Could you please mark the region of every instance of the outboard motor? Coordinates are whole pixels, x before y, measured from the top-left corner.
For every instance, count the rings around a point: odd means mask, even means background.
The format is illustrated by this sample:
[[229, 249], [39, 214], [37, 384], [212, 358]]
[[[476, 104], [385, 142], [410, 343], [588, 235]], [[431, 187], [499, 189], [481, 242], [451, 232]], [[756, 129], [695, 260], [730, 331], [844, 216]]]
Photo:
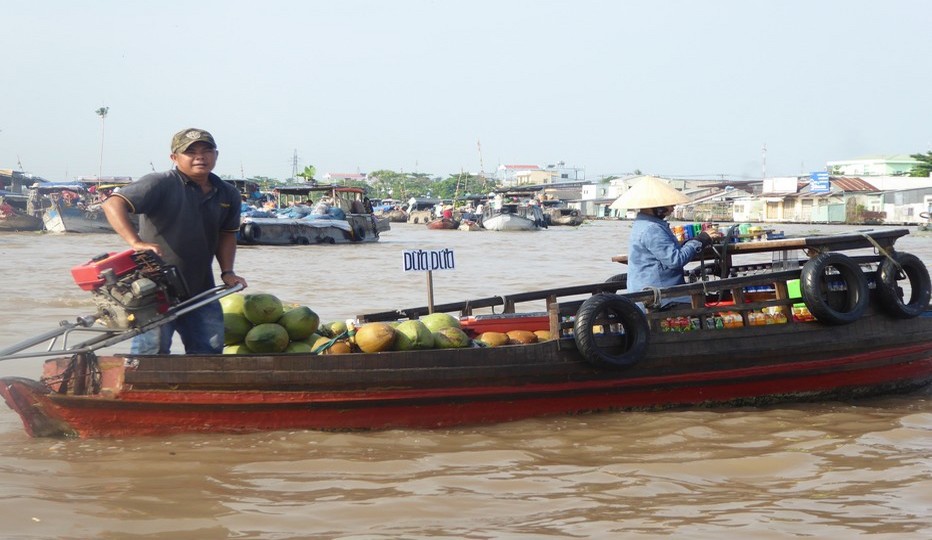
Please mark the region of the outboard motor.
[[126, 329], [142, 326], [164, 315], [172, 307], [188, 298], [188, 291], [182, 276], [174, 265], [168, 265], [155, 252], [127, 250], [122, 252], [102, 254], [82, 265], [71, 268], [72, 276], [80, 288], [91, 292], [98, 310], [97, 319], [107, 328]]

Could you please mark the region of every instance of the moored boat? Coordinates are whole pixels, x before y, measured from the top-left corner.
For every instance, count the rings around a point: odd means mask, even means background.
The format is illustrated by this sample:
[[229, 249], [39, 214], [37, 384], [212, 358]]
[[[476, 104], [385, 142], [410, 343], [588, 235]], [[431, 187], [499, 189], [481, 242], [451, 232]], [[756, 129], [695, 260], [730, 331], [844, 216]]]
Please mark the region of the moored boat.
[[521, 202], [504, 202], [498, 205], [489, 205], [484, 212], [481, 221], [483, 228], [494, 231], [536, 231], [547, 227], [546, 221], [542, 211], [538, 205], [532, 205]]
[[[518, 345], [335, 355], [283, 354], [231, 355], [97, 356], [84, 352], [51, 358], [39, 380], [10, 377], [0, 380], [0, 394], [21, 417], [28, 433], [35, 436], [109, 437], [196, 432], [243, 432], [279, 429], [357, 429], [428, 428], [509, 421], [532, 417], [616, 410], [650, 410], [684, 406], [755, 405], [783, 401], [839, 399], [917, 389], [932, 381], [932, 317], [928, 271], [916, 257], [894, 250], [894, 243], [906, 230], [765, 241], [727, 247], [717, 260], [715, 277], [701, 264], [695, 282], [660, 290], [620, 292], [620, 280], [360, 315], [359, 323], [421, 317], [429, 311], [459, 312], [462, 326], [474, 334], [512, 329], [548, 331], [550, 340]], [[738, 255], [806, 249], [813, 257], [744, 266], [736, 263]], [[664, 297], [691, 296], [693, 307], [672, 312], [653, 309]], [[847, 256], [842, 251], [875, 247], [875, 254]], [[475, 313], [487, 308], [501, 308], [499, 316]], [[528, 311], [522, 306], [542, 304], [546, 311]], [[815, 317], [796, 316], [801, 304]], [[763, 325], [758, 314], [775, 314]], [[799, 279], [798, 294], [789, 284]], [[728, 313], [728, 325], [717, 324]]]
[[426, 223], [427, 228], [434, 230], [454, 230], [458, 228], [460, 224], [458, 220], [451, 218], [436, 218], [431, 220]]
[[33, 206], [38, 206], [32, 210], [40, 213], [45, 231], [55, 233], [113, 233], [114, 231], [100, 205], [101, 200], [96, 192], [92, 193], [81, 183], [60, 184], [52, 183], [41, 183], [30, 187], [30, 198], [34, 201]]
[[389, 219], [376, 217], [372, 212], [371, 205], [366, 204], [365, 191], [360, 188], [331, 185], [281, 186], [274, 190], [279, 199], [279, 213], [274, 217], [242, 216], [237, 243], [244, 245], [303, 245], [365, 243], [377, 242], [381, 233], [390, 229]]
[[585, 219], [578, 209], [568, 207], [565, 201], [557, 199], [546, 199], [541, 201], [542, 210], [548, 225], [563, 226], [577, 226], [583, 223]]
[[30, 215], [24, 211], [8, 203], [3, 196], [0, 196], [0, 231], [38, 231], [42, 229], [43, 224], [41, 219]]

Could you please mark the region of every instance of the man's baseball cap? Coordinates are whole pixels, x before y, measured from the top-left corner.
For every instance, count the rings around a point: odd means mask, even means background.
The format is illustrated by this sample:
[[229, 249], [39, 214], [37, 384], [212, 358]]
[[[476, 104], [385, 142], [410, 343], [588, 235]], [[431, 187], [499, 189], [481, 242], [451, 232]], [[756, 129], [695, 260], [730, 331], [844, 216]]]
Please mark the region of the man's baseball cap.
[[217, 146], [213, 137], [210, 133], [204, 130], [193, 128], [187, 128], [175, 134], [172, 139], [171, 148], [172, 153], [182, 153], [190, 147], [193, 143], [200, 142], [208, 143], [212, 147], [216, 149]]

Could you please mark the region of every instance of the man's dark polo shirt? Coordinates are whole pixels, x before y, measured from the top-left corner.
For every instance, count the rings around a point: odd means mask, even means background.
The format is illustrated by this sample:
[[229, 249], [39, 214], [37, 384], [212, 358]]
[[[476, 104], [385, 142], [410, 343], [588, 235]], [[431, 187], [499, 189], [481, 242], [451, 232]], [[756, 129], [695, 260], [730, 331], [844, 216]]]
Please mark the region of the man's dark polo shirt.
[[239, 228], [240, 220], [241, 197], [237, 189], [212, 173], [209, 178], [214, 190], [205, 195], [199, 186], [177, 170], [149, 174], [121, 188], [116, 194], [128, 202], [132, 213], [140, 214], [140, 236], [143, 241], [161, 245], [165, 262], [177, 266], [184, 277], [190, 293], [195, 294], [214, 287], [212, 265], [217, 249], [220, 231], [236, 232]]

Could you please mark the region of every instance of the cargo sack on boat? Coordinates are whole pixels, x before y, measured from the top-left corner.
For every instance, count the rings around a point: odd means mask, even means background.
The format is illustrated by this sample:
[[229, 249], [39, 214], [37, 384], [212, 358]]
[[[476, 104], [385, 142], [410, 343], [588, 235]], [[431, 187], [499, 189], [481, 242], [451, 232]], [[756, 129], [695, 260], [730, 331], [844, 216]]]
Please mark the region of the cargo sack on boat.
[[573, 330], [575, 342], [578, 350], [588, 362], [601, 367], [623, 368], [635, 364], [645, 355], [649, 341], [650, 330], [646, 316], [634, 302], [619, 295], [603, 293], [591, 296], [582, 304], [577, 312]]
[[[892, 316], [898, 318], [912, 318], [917, 316], [927, 309], [932, 293], [932, 288], [928, 271], [924, 263], [917, 256], [904, 252], [898, 252], [884, 258], [878, 269], [877, 290], [878, 301], [883, 309]], [[907, 280], [910, 289], [908, 302], [904, 300], [905, 292], [898, 282]]]
[[804, 303], [817, 320], [826, 324], [839, 325], [851, 323], [860, 318], [866, 310], [869, 300], [869, 291], [866, 277], [858, 264], [844, 254], [832, 252], [826, 252], [818, 255], [806, 262], [802, 268], [800, 281]]

